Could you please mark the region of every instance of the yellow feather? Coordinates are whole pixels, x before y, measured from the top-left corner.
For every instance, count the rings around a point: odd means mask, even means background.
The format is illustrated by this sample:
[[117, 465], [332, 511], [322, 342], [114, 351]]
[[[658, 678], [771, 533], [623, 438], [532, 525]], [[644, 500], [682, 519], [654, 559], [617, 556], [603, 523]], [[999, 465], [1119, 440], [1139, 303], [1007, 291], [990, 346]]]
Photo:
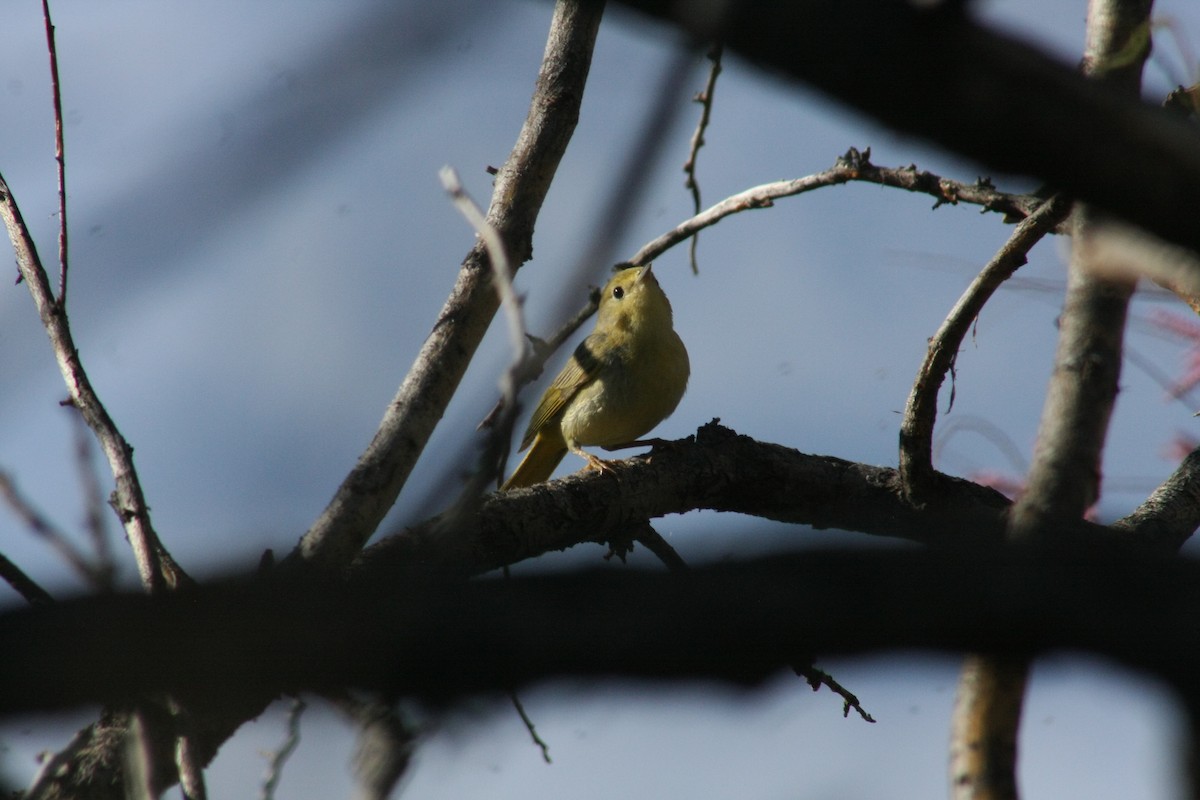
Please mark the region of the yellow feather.
[[533, 447], [502, 488], [516, 488], [547, 480], [568, 449], [588, 460], [593, 467], [604, 463], [582, 450], [581, 446], [613, 446], [636, 441], [674, 411], [686, 389], [690, 368], [687, 351], [674, 329], [671, 305], [648, 266], [623, 270], [609, 281], [602, 293], [595, 331], [581, 343], [565, 366], [544, 393], [523, 436], [521, 448]]

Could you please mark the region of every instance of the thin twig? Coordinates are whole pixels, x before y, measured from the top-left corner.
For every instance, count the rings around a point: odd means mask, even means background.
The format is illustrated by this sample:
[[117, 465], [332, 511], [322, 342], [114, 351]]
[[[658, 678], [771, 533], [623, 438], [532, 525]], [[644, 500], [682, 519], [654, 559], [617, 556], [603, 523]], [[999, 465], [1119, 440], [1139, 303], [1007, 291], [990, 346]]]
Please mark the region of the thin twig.
[[85, 582], [98, 588], [105, 588], [101, 574], [80, 550], [71, 542], [69, 537], [36, 509], [31, 502], [19, 492], [12, 477], [4, 472], [0, 472], [0, 497], [33, 534], [47, 543]]
[[856, 696], [837, 681], [832, 675], [812, 665], [797, 667], [796, 672], [808, 682], [811, 688], [815, 691], [819, 690], [820, 686], [824, 686], [843, 698], [843, 715], [847, 718], [852, 709], [858, 713], [863, 720], [869, 723], [875, 723], [876, 721], [871, 714], [864, 709]]
[[[531, 383], [540, 377], [546, 362], [587, 320], [597, 312], [599, 305], [599, 289], [593, 288], [589, 295], [589, 300], [565, 323], [548, 339], [542, 340], [532, 336], [527, 337], [533, 342], [532, 352], [528, 355], [526, 365], [529, 375], [528, 379]], [[505, 406], [502, 397], [477, 426], [477, 431], [494, 427], [500, 413]]]
[[508, 693], [511, 702], [523, 723], [533, 743], [540, 749], [544, 762], [548, 764], [552, 763], [548, 743], [541, 738], [532, 719], [528, 714], [516, 691], [509, 688]]
[[300, 719], [307, 706], [299, 697], [294, 697], [289, 708], [286, 725], [286, 734], [283, 744], [271, 754], [268, 765], [259, 794], [259, 800], [273, 800], [275, 791], [282, 776], [284, 766], [299, 745], [300, 739]]
[[92, 543], [95, 559], [93, 569], [100, 588], [110, 588], [116, 571], [110, 540], [103, 491], [92, 462], [93, 447], [92, 438], [85, 422], [74, 408], [70, 407], [69, 412], [74, 432], [75, 459], [78, 477], [85, 505], [84, 527]]
[[483, 464], [467, 487], [467, 496], [477, 496], [485, 484], [494, 479], [498, 487], [508, 454], [512, 431], [518, 409], [517, 394], [522, 385], [529, 381], [527, 335], [522, 306], [512, 284], [513, 273], [503, 237], [487, 220], [486, 216], [465, 190], [457, 173], [452, 167], [445, 166], [439, 174], [443, 186], [450, 195], [456, 207], [474, 229], [484, 243], [492, 269], [493, 283], [506, 319], [512, 353], [510, 364], [498, 380], [501, 397], [501, 409], [483, 454]]
[[22, 596], [26, 601], [35, 606], [54, 602], [53, 597], [14, 563], [4, 555], [0, 553], [0, 577]]
[[[864, 709], [856, 696], [837, 681], [828, 673], [814, 666], [810, 657], [804, 657], [793, 662], [792, 668], [796, 675], [803, 678], [813, 690], [818, 691], [823, 685], [843, 699], [843, 715], [847, 718], [851, 709], [855, 710], [865, 722], [876, 723], [872, 715]], [[671, 573], [681, 574], [688, 572], [690, 567], [679, 554], [647, 521], [634, 526], [633, 540], [639, 542], [660, 559]]]
[[50, 64], [51, 84], [55, 125], [55, 157], [57, 168], [57, 178], [59, 201], [59, 261], [60, 267], [58, 304], [65, 310], [67, 297], [68, 255], [68, 230], [65, 179], [65, 160], [63, 116], [55, 35], [55, 28], [52, 22], [48, 0], [42, 0], [43, 13]]
[[[723, 48], [718, 42], [708, 51], [707, 58], [712, 62], [705, 88], [693, 99], [702, 106], [701, 115], [690, 142], [689, 156], [683, 167], [686, 176], [685, 187], [691, 192], [694, 208], [694, 214], [699, 214], [702, 208], [700, 188], [696, 176], [696, 165], [699, 153], [705, 142], [704, 136], [710, 121], [716, 82], [722, 70], [721, 56]], [[694, 234], [691, 239], [689, 250], [689, 258], [693, 273], [698, 275], [698, 265], [696, 255], [699, 234]]]
[[675, 549], [647, 521], [636, 533], [634, 540], [641, 544], [654, 555], [672, 572], [680, 573], [687, 570], [687, 564]]
[[1043, 203], [1042, 207], [1019, 223], [1006, 242], [966, 289], [928, 344], [926, 356], [909, 395], [901, 425], [899, 466], [903, 490], [910, 502], [921, 504], [931, 491], [934, 478], [932, 459], [932, 439], [937, 410], [937, 395], [948, 372], [953, 368], [960, 346], [972, 323], [998, 287], [1026, 262], [1027, 254], [1034, 245], [1054, 229], [1069, 213], [1072, 204], [1064, 197], [1057, 195]]
[[947, 204], [967, 203], [981, 206], [982, 211], [1002, 213], [1008, 218], [1023, 219], [1043, 205], [1045, 199], [1034, 195], [1016, 195], [999, 191], [985, 178], [970, 184], [950, 180], [912, 166], [901, 168], [886, 168], [870, 164], [870, 148], [861, 152], [852, 148], [829, 169], [800, 178], [759, 185], [730, 196], [678, 225], [642, 247], [629, 261], [635, 264], [647, 263], [682, 241], [728, 216], [744, 211], [772, 207], [775, 200], [801, 194], [824, 187], [854, 182], [867, 182], [928, 195], [935, 198], [934, 208]]

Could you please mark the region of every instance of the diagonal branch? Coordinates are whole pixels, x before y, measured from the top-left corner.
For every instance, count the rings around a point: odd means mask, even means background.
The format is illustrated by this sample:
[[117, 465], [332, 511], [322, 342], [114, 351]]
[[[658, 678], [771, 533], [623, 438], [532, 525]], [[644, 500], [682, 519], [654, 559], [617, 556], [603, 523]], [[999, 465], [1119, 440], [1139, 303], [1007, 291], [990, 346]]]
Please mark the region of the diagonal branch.
[[162, 545], [152, 525], [148, 508], [133, 460], [133, 450], [120, 432], [91, 385], [74, 342], [65, 310], [54, 296], [34, 243], [9, 187], [0, 175], [0, 216], [4, 221], [15, 250], [20, 274], [31, 295], [42, 323], [49, 337], [54, 354], [68, 391], [69, 402], [77, 408], [97, 438], [115, 479], [116, 489], [112, 504], [123, 525], [132, 549], [143, 586], [151, 592], [173, 587], [189, 579]]
[[[433, 329], [391, 403], [373, 439], [326, 508], [299, 543], [298, 556], [333, 570], [347, 565], [393, 505], [457, 387], [498, 307], [483, 243], [479, 241], [464, 260], [457, 281]], [[556, 3], [548, 40], [529, 113], [512, 152], [497, 176], [486, 223], [507, 243], [513, 263], [521, 264], [531, 256], [534, 224], [559, 163], [575, 128], [603, 7], [602, 0], [560, 0]]]

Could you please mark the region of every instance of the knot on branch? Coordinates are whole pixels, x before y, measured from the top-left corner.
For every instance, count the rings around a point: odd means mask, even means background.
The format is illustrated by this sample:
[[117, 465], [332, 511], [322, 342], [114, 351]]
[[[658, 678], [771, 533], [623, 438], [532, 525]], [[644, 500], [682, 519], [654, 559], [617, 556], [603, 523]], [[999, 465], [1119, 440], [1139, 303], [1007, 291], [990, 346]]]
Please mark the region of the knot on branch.
[[835, 168], [854, 170], [855, 172], [874, 167], [870, 161], [871, 150], [868, 146], [861, 151], [851, 146], [844, 154], [835, 160]]

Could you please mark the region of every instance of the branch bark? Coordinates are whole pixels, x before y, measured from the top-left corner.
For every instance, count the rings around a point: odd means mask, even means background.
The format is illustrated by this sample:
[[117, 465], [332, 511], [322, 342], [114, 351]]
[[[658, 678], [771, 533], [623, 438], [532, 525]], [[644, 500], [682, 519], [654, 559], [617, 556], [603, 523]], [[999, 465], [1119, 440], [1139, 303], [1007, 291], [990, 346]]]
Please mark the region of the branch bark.
[[112, 419], [91, 384], [75, 345], [65, 309], [54, 295], [49, 280], [15, 199], [0, 175], [0, 213], [15, 251], [18, 270], [29, 291], [49, 339], [70, 399], [97, 438], [114, 477], [116, 489], [112, 504], [125, 529], [143, 586], [151, 592], [174, 587], [189, 579], [162, 545], [152, 525], [149, 510], [133, 460], [133, 450]]
[[938, 394], [946, 375], [953, 370], [959, 348], [970, 327], [997, 288], [1027, 261], [1026, 255], [1038, 241], [1055, 229], [1070, 212], [1071, 202], [1060, 195], [1055, 195], [1019, 224], [1004, 245], [968, 287], [930, 341], [925, 358], [909, 396], [900, 428], [899, 470], [906, 497], [911, 503], [920, 504], [933, 496], [935, 488], [932, 442]]
[[[1037, 541], [1055, 537], [1059, 526], [1080, 519], [1099, 497], [1103, 448], [1118, 389], [1126, 315], [1137, 277], [1097, 272], [1091, 263], [1089, 242], [1099, 214], [1086, 204], [1075, 209], [1073, 243], [1059, 342], [1026, 490], [1014, 506], [1007, 538], [1020, 541]], [[1029, 668], [1029, 661], [988, 654], [969, 658], [960, 677], [952, 725], [951, 788], [955, 800], [1017, 800], [1017, 738]], [[1089, 7], [1083, 69], [1090, 79], [1134, 98], [1141, 82], [1142, 65], [1148, 55], [1151, 0], [1091, 0]]]
[[[450, 400], [498, 307], [483, 242], [478, 242], [464, 260], [456, 284], [416, 360], [388, 408], [374, 438], [320, 517], [302, 538], [297, 552], [304, 560], [336, 571], [352, 560], [393, 505]], [[575, 130], [604, 0], [560, 0], [556, 3], [549, 37], [530, 110], [513, 151], [497, 175], [486, 223], [502, 237], [516, 266], [531, 257], [534, 225], [560, 160]]]
[[290, 574], [262, 580], [234, 580], [156, 597], [129, 594], [90, 598], [0, 615], [0, 713], [27, 712], [94, 702], [120, 703], [145, 691], [168, 691], [189, 698], [193, 707], [235, 696], [351, 687], [440, 701], [519, 686], [558, 676], [620, 675], [658, 679], [709, 679], [753, 686], [784, 670], [797, 654], [854, 655], [906, 648], [952, 653], [975, 650], [1018, 658], [1066, 650], [1092, 653], [1158, 677], [1182, 691], [1196, 691], [1200, 673], [1200, 641], [1177, 633], [1192, 629], [1200, 610], [1200, 564], [1175, 557], [1120, 551], [1009, 547], [972, 549], [905, 549], [821, 551], [697, 567], [685, 573], [602, 569], [491, 581], [442, 580], [423, 572], [344, 584]]
[[[462, 376], [497, 307], [484, 247], [480, 243], [466, 256], [454, 288], [418, 358], [393, 399], [371, 444], [297, 548], [301, 560], [335, 571], [349, 564], [392, 506]], [[531, 253], [534, 222], [576, 124], [604, 0], [558, 0], [531, 107], [512, 153], [498, 176], [487, 221], [504, 237], [515, 263], [524, 262]], [[133, 469], [131, 451], [91, 391], [81, 367], [61, 307], [56, 304], [30, 238], [13, 234], [20, 267], [50, 336], [74, 402], [97, 433], [116, 475], [120, 511], [144, 580], [160, 580], [155, 559], [160, 559], [170, 580], [183, 574], [157, 542]], [[121, 751], [129, 717], [118, 712], [81, 731], [63, 769], [39, 782], [37, 797], [124, 797]], [[218, 703], [194, 707], [193, 760], [204, 765], [242, 723], [258, 715], [274, 699], [272, 694], [236, 693]], [[12, 234], [19, 213], [0, 177], [0, 210]]]
[[803, 81], [897, 130], [917, 135], [1001, 171], [1035, 176], [1064, 191], [1193, 250], [1200, 250], [1200, 229], [1195, 224], [1194, 209], [1200, 207], [1200, 149], [1194, 128], [1170, 113], [1148, 105], [1122, 91], [1087, 80], [1074, 69], [1009, 36], [988, 29], [969, 19], [967, 3], [911, 3], [904, 0], [812, 0], [801, 3], [725, 3], [720, 18], [697, 11], [698, 6], [665, 0], [619, 0], [624, 5], [669, 22], [703, 40], [720, 39], [729, 50], [769, 71]]

